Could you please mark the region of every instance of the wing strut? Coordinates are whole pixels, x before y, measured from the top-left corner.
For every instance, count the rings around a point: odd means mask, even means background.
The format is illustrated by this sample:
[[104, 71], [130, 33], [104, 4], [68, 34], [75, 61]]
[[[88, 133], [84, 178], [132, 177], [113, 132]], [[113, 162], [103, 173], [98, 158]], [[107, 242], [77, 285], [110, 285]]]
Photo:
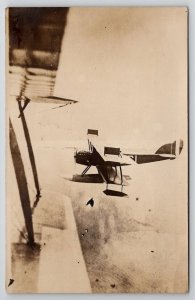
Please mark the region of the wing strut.
[[120, 164], [119, 168], [120, 166], [120, 170], [121, 180], [121, 193], [123, 190], [123, 181], [122, 168]]

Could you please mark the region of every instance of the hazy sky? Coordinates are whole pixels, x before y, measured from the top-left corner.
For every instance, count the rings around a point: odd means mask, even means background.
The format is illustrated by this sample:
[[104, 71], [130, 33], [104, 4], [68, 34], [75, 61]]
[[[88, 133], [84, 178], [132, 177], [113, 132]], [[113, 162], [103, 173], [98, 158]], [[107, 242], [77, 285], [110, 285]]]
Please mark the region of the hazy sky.
[[179, 137], [186, 138], [187, 64], [187, 14], [184, 8], [70, 8], [67, 25], [63, 41], [58, 73], [56, 81], [55, 94], [61, 96], [78, 100], [79, 104], [67, 108], [68, 113], [58, 109], [54, 114], [58, 116], [58, 121], [72, 133], [66, 137], [75, 139], [82, 138], [86, 133], [87, 128], [99, 129], [102, 138], [119, 142], [126, 142], [134, 144], [143, 145], [148, 141], [155, 144], [171, 141]]

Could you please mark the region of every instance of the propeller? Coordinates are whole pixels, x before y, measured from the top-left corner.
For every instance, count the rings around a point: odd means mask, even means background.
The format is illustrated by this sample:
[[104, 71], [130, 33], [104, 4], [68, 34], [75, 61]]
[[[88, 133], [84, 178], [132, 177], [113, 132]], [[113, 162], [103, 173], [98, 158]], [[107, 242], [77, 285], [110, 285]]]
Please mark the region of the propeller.
[[75, 149], [74, 156], [74, 160], [76, 166], [76, 160], [77, 154], [78, 152], [76, 148]]

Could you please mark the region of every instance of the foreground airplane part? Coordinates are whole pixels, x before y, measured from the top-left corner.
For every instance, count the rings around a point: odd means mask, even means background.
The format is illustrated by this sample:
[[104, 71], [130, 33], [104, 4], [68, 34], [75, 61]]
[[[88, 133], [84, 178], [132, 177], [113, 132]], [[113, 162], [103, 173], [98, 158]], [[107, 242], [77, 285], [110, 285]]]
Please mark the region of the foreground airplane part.
[[[102, 191], [107, 195], [112, 196], [118, 196], [120, 197], [127, 196], [123, 191], [123, 186], [128, 185], [128, 180], [131, 179], [129, 176], [123, 175], [122, 171], [122, 167], [131, 165], [133, 163], [140, 164], [159, 161], [168, 159], [171, 160], [175, 159], [181, 152], [183, 148], [183, 142], [181, 139], [178, 144], [175, 140], [173, 143], [169, 143], [162, 146], [153, 154], [136, 154], [122, 153], [121, 148], [109, 147], [104, 147], [104, 151], [98, 150], [97, 149], [96, 143], [98, 135], [98, 130], [88, 129], [88, 143], [89, 151], [76, 151], [74, 157], [76, 163], [86, 166], [86, 167], [80, 175], [74, 175], [69, 180], [77, 182], [99, 183], [106, 182], [106, 190]], [[117, 185], [121, 185], [121, 192], [108, 189], [109, 184]], [[86, 174], [93, 165], [97, 168], [98, 174]]]
[[[26, 201], [20, 192], [20, 197], [27, 233], [28, 231], [28, 243], [31, 247], [35, 246], [33, 231], [33, 224], [32, 215], [41, 197], [41, 190], [34, 152], [25, 112], [26, 107], [30, 107], [29, 103], [36, 102], [47, 103], [57, 105], [55, 108], [72, 104], [78, 102], [74, 100], [54, 96], [55, 81], [61, 52], [61, 44], [67, 20], [68, 8], [31, 8], [27, 7], [21, 8], [12, 7], [7, 10], [9, 38], [9, 89], [10, 107], [16, 105], [19, 119], [16, 123], [21, 122], [26, 143], [36, 191], [35, 199], [32, 208], [27, 196]], [[18, 145], [18, 151], [14, 152], [14, 146], [17, 142], [17, 133], [10, 141], [10, 149], [12, 153], [13, 165], [18, 167], [18, 162], [22, 159]], [[25, 172], [20, 172], [16, 170], [16, 179], [19, 191], [23, 180], [24, 184], [27, 180]], [[15, 132], [12, 120], [13, 114], [10, 118], [9, 130]], [[44, 37], [47, 30], [47, 38]], [[21, 166], [24, 164], [21, 160]]]

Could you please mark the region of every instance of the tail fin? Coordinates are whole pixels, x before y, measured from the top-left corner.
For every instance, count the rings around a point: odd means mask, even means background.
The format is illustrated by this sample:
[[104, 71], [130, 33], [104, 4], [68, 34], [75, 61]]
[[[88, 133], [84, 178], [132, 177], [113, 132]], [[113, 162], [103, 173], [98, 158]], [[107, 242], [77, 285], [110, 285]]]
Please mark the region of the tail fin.
[[176, 156], [180, 154], [183, 148], [183, 140], [180, 139], [179, 142], [175, 141], [173, 143], [169, 143], [162, 146], [155, 152], [155, 154], [159, 154], [159, 155], [163, 154], [168, 155], [172, 155]]

